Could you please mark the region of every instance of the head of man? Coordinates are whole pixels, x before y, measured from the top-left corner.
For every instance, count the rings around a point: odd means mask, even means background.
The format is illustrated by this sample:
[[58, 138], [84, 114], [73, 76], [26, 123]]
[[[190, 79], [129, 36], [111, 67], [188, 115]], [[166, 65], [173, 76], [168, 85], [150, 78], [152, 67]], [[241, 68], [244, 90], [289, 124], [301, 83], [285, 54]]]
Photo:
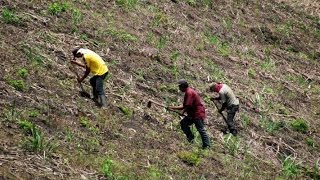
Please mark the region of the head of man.
[[209, 91], [218, 93], [222, 86], [222, 83], [212, 83], [211, 85], [210, 83], [209, 90]]
[[73, 56], [77, 58], [81, 58], [83, 55], [84, 54], [78, 51], [82, 48], [79, 47], [77, 47], [73, 49], [72, 52]]
[[187, 81], [183, 79], [182, 79], [178, 81], [179, 90], [182, 92], [185, 92], [186, 90], [189, 86]]

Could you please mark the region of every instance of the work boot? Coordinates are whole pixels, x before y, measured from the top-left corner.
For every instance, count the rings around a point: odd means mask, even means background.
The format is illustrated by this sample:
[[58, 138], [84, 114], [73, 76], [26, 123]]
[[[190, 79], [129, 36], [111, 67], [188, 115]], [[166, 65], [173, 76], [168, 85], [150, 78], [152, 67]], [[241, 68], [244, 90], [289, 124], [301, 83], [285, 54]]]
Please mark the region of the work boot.
[[234, 135], [232, 136], [237, 136], [238, 133], [236, 129], [234, 129], [230, 130], [230, 133]]
[[98, 95], [97, 104], [97, 106], [101, 107], [106, 106], [106, 99], [105, 95]]

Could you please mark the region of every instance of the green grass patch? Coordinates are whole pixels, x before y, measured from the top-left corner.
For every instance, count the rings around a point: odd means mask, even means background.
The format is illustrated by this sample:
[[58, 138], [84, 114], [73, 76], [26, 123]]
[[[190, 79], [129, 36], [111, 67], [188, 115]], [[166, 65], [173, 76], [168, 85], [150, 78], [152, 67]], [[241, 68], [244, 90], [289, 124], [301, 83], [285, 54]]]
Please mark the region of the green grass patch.
[[128, 117], [132, 117], [133, 113], [133, 110], [126, 106], [122, 105], [118, 107], [122, 113]]
[[137, 0], [117, 0], [115, 1], [116, 5], [117, 5], [124, 8], [129, 9], [135, 9], [137, 6], [139, 1]]
[[315, 148], [316, 146], [316, 141], [314, 139], [310, 138], [306, 138], [306, 140], [305, 141], [308, 146], [311, 147]]
[[290, 156], [289, 156], [285, 158], [282, 163], [282, 167], [281, 172], [284, 177], [287, 178], [292, 179], [290, 178], [295, 178], [300, 172], [298, 163], [295, 162], [295, 159]]
[[281, 128], [285, 127], [285, 122], [281, 121], [274, 121], [266, 117], [262, 116], [260, 120], [260, 126], [267, 132], [271, 134], [274, 134], [275, 132], [280, 130]]
[[18, 123], [19, 127], [25, 131], [27, 133], [31, 133], [32, 131], [32, 129], [34, 125], [33, 123], [27, 120], [19, 120]]
[[64, 12], [65, 12], [70, 9], [70, 4], [66, 2], [53, 2], [55, 3], [51, 3], [48, 7], [48, 12], [52, 15], [59, 15], [63, 13]]
[[27, 87], [24, 81], [22, 80], [9, 80], [8, 83], [17, 90], [19, 91], [23, 91], [27, 90]]
[[29, 74], [28, 75], [28, 70], [24, 68], [20, 68], [22, 69], [19, 69], [17, 73], [19, 77], [24, 78], [22, 79], [26, 79]]
[[22, 50], [27, 57], [28, 60], [33, 64], [37, 65], [41, 65], [45, 62], [44, 61], [45, 58], [37, 53], [35, 49], [32, 48], [27, 45], [22, 45]]
[[232, 135], [233, 134], [229, 134], [225, 136], [224, 135], [224, 139], [223, 144], [225, 148], [228, 152], [230, 155], [235, 156], [238, 152], [239, 151], [241, 142], [239, 138]]
[[35, 109], [30, 111], [29, 110], [28, 116], [31, 117], [35, 118], [39, 116], [40, 114], [41, 113], [37, 110]]
[[21, 17], [20, 17], [17, 15], [16, 15], [14, 11], [6, 8], [4, 8], [1, 13], [3, 21], [8, 24], [17, 25], [19, 25], [21, 22]]
[[114, 28], [108, 28], [105, 33], [108, 35], [109, 35], [121, 41], [127, 42], [132, 41], [130, 42], [134, 42], [138, 41], [138, 38], [135, 36], [131, 34], [124, 31], [125, 30], [121, 30]]
[[307, 133], [309, 127], [308, 126], [307, 122], [303, 119], [295, 119], [297, 120], [293, 120], [290, 124], [292, 129], [299, 132], [303, 133]]
[[182, 151], [183, 152], [179, 152], [177, 155], [182, 161], [189, 165], [194, 166], [198, 166], [201, 162], [201, 158], [198, 153], [194, 152]]

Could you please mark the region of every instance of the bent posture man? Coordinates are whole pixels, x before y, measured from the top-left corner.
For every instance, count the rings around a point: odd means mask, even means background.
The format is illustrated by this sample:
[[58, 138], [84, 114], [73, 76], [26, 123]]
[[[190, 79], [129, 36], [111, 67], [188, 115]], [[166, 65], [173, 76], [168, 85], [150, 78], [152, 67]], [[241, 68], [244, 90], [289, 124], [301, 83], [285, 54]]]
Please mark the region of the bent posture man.
[[237, 130], [234, 123], [234, 118], [236, 113], [239, 109], [239, 101], [232, 90], [228, 85], [220, 83], [215, 83], [210, 86], [210, 90], [219, 94], [219, 96], [217, 97], [212, 98], [212, 100], [221, 100], [222, 104], [221, 108], [218, 110], [220, 114], [221, 113], [226, 109], [227, 109], [227, 117], [226, 122], [229, 130], [233, 135], [237, 135]]
[[[106, 77], [108, 73], [108, 68], [107, 66], [100, 56], [94, 52], [88, 49], [80, 48], [76, 48], [72, 51], [74, 58], [71, 62], [86, 69], [85, 73], [82, 77], [78, 78], [78, 82], [81, 82], [89, 75], [90, 71], [94, 76], [90, 79], [90, 83], [92, 87], [93, 100], [94, 100], [99, 107], [105, 106], [106, 104], [106, 99], [104, 89], [104, 80]], [[82, 58], [82, 59], [85, 64], [83, 64], [79, 62], [77, 62], [75, 58]]]
[[184, 97], [184, 101], [182, 106], [169, 106], [170, 109], [182, 110], [182, 113], [187, 112], [187, 116], [183, 119], [180, 122], [181, 128], [186, 135], [189, 142], [193, 142], [194, 138], [194, 136], [189, 127], [194, 123], [196, 127], [201, 136], [203, 149], [205, 149], [209, 147], [210, 146], [210, 142], [204, 126], [205, 112], [205, 108], [202, 102], [200, 97], [196, 91], [194, 89], [190, 88], [186, 80], [181, 80], [178, 82], [180, 91], [185, 93]]

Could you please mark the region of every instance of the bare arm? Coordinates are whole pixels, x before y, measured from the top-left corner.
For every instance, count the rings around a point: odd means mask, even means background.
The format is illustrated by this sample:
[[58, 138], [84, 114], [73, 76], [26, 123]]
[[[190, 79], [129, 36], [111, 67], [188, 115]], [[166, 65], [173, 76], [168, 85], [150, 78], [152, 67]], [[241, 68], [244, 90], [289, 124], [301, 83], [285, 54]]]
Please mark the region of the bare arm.
[[89, 74], [90, 73], [90, 69], [89, 68], [85, 66], [86, 70], [84, 74], [81, 78], [78, 78], [78, 82], [82, 82]]
[[71, 63], [77, 65], [81, 67], [86, 68], [86, 65], [83, 64], [75, 60], [71, 60]]

